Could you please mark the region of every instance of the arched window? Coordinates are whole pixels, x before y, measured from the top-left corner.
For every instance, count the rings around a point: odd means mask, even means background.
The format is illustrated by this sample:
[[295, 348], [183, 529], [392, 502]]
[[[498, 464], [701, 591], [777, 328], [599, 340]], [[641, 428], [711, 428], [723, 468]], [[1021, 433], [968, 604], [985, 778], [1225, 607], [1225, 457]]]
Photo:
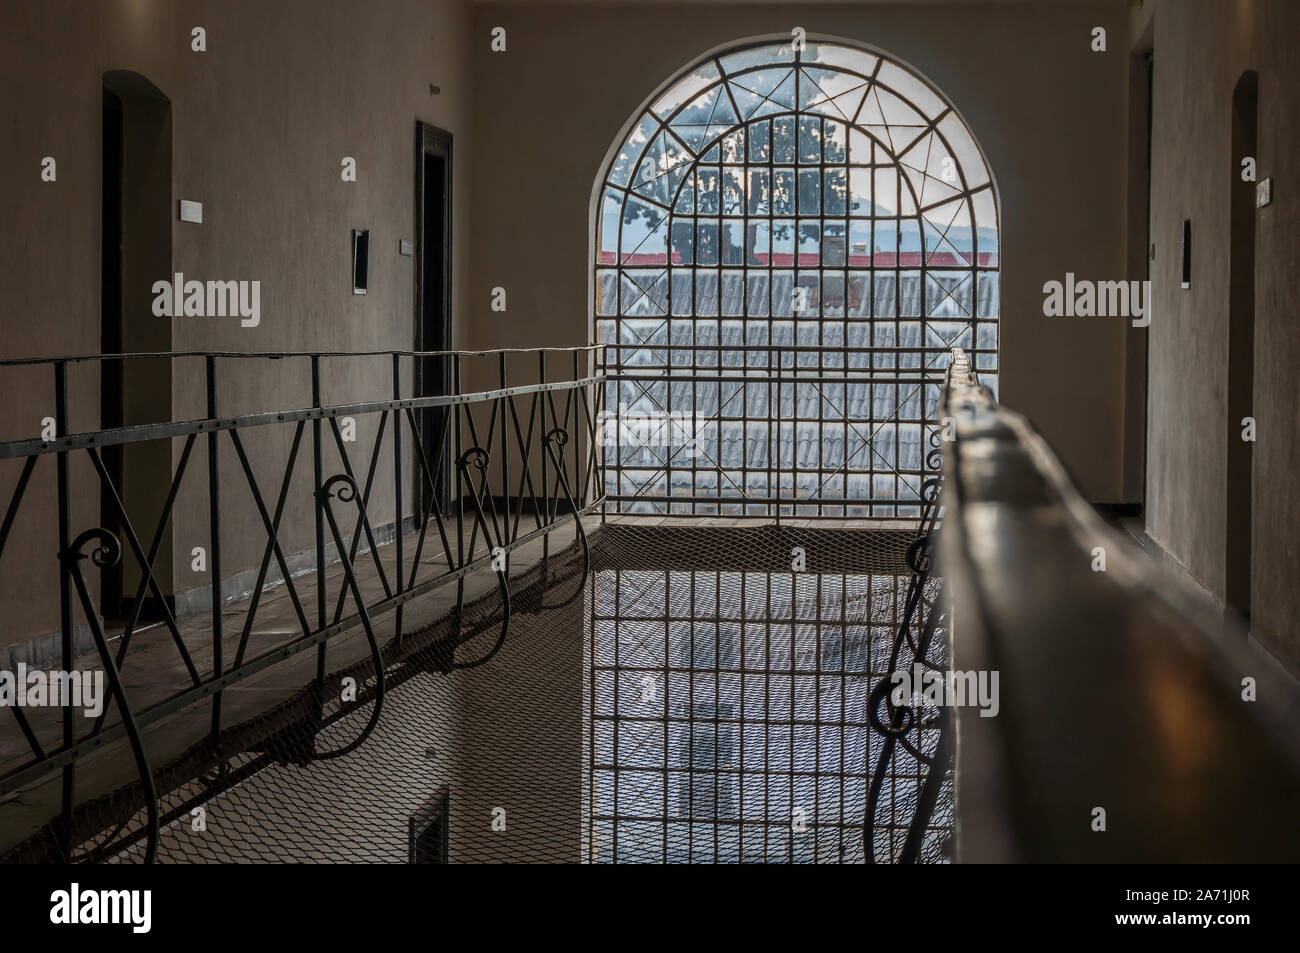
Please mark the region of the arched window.
[[606, 166], [596, 201], [594, 339], [609, 346], [607, 411], [636, 422], [606, 447], [607, 493], [618, 510], [710, 514], [901, 516], [915, 514], [943, 374], [953, 345], [968, 348], [984, 381], [996, 389], [998, 293], [997, 201], [992, 177], [968, 128], [946, 99], [911, 70], [884, 55], [836, 42], [751, 43], [706, 57], [664, 88], [634, 122]]

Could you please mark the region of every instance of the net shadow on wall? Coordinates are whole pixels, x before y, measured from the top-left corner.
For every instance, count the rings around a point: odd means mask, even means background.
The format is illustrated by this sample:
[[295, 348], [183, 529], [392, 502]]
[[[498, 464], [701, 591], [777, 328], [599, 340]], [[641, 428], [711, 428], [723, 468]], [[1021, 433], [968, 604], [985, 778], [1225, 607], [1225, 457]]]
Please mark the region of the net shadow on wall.
[[952, 346], [965, 347], [987, 385], [997, 392], [999, 295], [998, 206], [995, 185], [975, 139], [951, 104], [918, 74], [884, 54], [836, 42], [809, 42], [800, 50], [787, 41], [750, 43], [709, 55], [668, 84], [633, 123], [606, 165], [595, 200], [594, 337], [609, 346], [608, 409], [660, 421], [661, 440], [606, 442], [607, 492], [626, 511], [716, 513], [891, 516], [916, 515], [926, 446]]

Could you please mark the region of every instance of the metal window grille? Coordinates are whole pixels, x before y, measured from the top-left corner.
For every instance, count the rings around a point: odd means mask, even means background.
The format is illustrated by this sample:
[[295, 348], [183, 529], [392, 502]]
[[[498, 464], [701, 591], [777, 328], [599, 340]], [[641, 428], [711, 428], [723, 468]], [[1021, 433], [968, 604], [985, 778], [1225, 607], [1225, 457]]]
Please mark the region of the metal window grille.
[[[867, 711], [870, 692], [888, 675], [890, 648], [900, 623], [909, 580], [891, 572], [796, 574], [711, 571], [635, 570], [612, 568], [595, 573], [588, 659], [591, 673], [589, 861], [598, 862], [864, 862], [864, 822], [876, 858], [896, 856], [902, 846], [926, 768], [902, 753], [886, 768], [881, 797], [868, 824], [868, 789], [885, 739], [871, 728]], [[926, 828], [931, 850], [947, 836], [950, 790], [943, 809]], [[926, 726], [917, 743], [933, 750], [940, 729]]]
[[671, 83], [636, 121], [606, 170], [596, 213], [595, 322], [597, 341], [609, 345], [606, 407], [621, 416], [620, 439], [605, 441], [606, 492], [617, 511], [723, 515], [916, 516], [925, 454], [950, 348], [963, 346], [987, 385], [997, 387], [998, 252], [997, 205], [993, 182], [975, 140], [951, 105], [923, 79], [888, 56], [839, 44], [766, 42], [714, 54]]

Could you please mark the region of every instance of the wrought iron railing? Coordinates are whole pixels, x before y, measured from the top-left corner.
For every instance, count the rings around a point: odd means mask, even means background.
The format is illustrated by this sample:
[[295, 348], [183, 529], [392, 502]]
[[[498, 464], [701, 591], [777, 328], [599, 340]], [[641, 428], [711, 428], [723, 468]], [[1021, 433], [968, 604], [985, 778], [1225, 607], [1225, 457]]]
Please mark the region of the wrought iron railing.
[[[106, 675], [114, 711], [79, 724], [70, 708], [6, 708], [25, 751], [0, 753], [0, 829], [15, 810], [45, 812], [22, 846], [25, 858], [106, 860], [137, 843], [151, 857], [160, 826], [269, 762], [235, 762], [232, 733], [250, 711], [227, 693], [298, 658], [322, 684], [345, 667], [365, 682], [350, 703], [310, 692], [296, 751], [262, 737], [256, 751], [289, 764], [332, 759], [360, 747], [379, 721], [389, 684], [404, 677], [393, 647], [420, 639], [409, 624], [422, 597], [451, 585], [452, 646], [433, 645], [439, 671], [482, 665], [507, 640], [512, 602], [510, 555], [568, 525], [586, 553], [583, 514], [605, 513], [607, 371], [618, 371], [620, 387], [638, 374], [590, 349], [559, 351], [131, 355], [0, 362], [0, 373], [48, 374], [54, 383], [52, 433], [0, 443], [12, 491], [0, 525], [0, 572], [12, 572], [14, 559], [51, 559], [59, 617], [55, 661], [70, 672], [84, 648]], [[1279, 711], [1295, 690], [1225, 633], [1206, 626], [1207, 610], [1166, 580], [1077, 497], [1043, 440], [980, 385], [967, 355], [957, 348], [947, 369], [941, 403], [916, 422], [927, 446], [915, 469], [918, 490], [907, 511], [917, 522], [903, 561], [881, 555], [879, 571], [908, 572], [882, 669], [873, 666], [866, 718], [872, 733], [860, 856], [874, 860], [1096, 860], [1296, 859], [1300, 836], [1269, 818], [1286, 816], [1300, 794], [1300, 755]], [[201, 365], [205, 413], [192, 419], [74, 430], [68, 394], [87, 392], [75, 372], [113, 362], [163, 362], [172, 369]], [[785, 545], [803, 537], [777, 534], [761, 552], [737, 535], [727, 561], [719, 557], [728, 528], [714, 525], [669, 556], [657, 542], [628, 566], [743, 572], [772, 572]], [[917, 670], [999, 673], [996, 711], [925, 704], [892, 694], [895, 675]], [[207, 584], [199, 603], [158, 571], [169, 525], [192, 500], [202, 501]], [[109, 452], [153, 443], [170, 448], [166, 485], [145, 525], [130, 507]], [[250, 378], [226, 363], [280, 370], [300, 364], [311, 399], [292, 410], [230, 414]], [[136, 571], [118, 624], [106, 628], [93, 571], [128, 561]], [[385, 387], [389, 398], [325, 401], [332, 363], [368, 361], [384, 366], [387, 378], [349, 374], [345, 387]], [[253, 559], [228, 560], [231, 495], [241, 477], [249, 495], [243, 521], [257, 528]], [[81, 821], [85, 805], [122, 789], [123, 771], [137, 776], [107, 838]], [[157, 734], [186, 714], [187, 774], [159, 769]], [[497, 583], [472, 598], [500, 601], [491, 623], [456, 628], [473, 573]], [[258, 613], [273, 591], [289, 624], [267, 648]], [[878, 813], [884, 784], [905, 788], [909, 816], [881, 821]], [[798, 363], [764, 356], [759, 378], [794, 378]], [[201, 790], [160, 810], [163, 791], [193, 777]], [[820, 515], [853, 516], [851, 498], [812, 500]], [[759, 504], [766, 518], [800, 515], [798, 499]], [[850, 377], [823, 357], [800, 381]], [[112, 753], [118, 772], [82, 774], [89, 757]], [[448, 395], [413, 396], [434, 371], [443, 375]], [[356, 445], [347, 438], [348, 418], [371, 421]], [[824, 567], [831, 575], [864, 571], [851, 561]], [[86, 499], [102, 498], [104, 519], [87, 516]], [[957, 834], [949, 845], [955, 776]], [[851, 550], [865, 538], [834, 530]], [[276, 479], [268, 486], [257, 477], [274, 462]], [[377, 632], [380, 618], [393, 625], [389, 643]], [[519, 613], [537, 594], [518, 590]], [[884, 823], [889, 847], [870, 839]], [[295, 505], [310, 518], [290, 526]]]
[[[694, 856], [907, 862], [944, 860], [951, 850], [951, 717], [891, 698], [892, 676], [919, 666], [942, 671], [949, 655], [941, 583], [929, 570], [939, 525], [939, 406], [947, 351], [922, 348], [688, 344], [649, 346], [641, 341], [605, 351], [606, 425], [601, 431], [608, 511], [629, 517], [601, 530], [604, 604], [593, 606], [592, 631], [612, 642], [619, 625], [661, 619], [670, 637], [656, 650], [592, 644], [593, 707], [606, 713], [590, 723], [594, 773], [589, 798], [592, 859], [674, 861]], [[816, 617], [788, 649], [800, 668], [846, 699], [836, 714], [821, 712], [820, 688], [790, 694], [791, 712], [725, 694], [731, 670], [750, 666], [745, 627], [768, 630], [766, 652], [779, 655], [781, 622], [794, 612], [772, 590], [795, 584], [787, 552], [805, 547], [817, 581]], [[793, 767], [775, 756], [760, 790], [744, 768], [751, 739], [803, 728], [804, 705], [817, 712], [807, 716], [839, 739], [826, 757], [799, 754]], [[673, 641], [673, 623], [685, 617], [718, 631], [718, 658], [696, 666], [694, 649]], [[794, 801], [798, 784], [830, 785], [838, 796], [809, 796], [804, 808], [819, 819], [801, 834], [780, 817], [779, 797]], [[639, 737], [654, 723], [664, 725], [656, 756], [608, 742], [623, 732]], [[620, 681], [662, 678], [665, 687], [648, 702], [620, 701]], [[686, 673], [716, 683], [702, 703], [679, 691], [669, 700], [667, 682]], [[686, 773], [669, 770], [669, 749], [677, 759], [704, 757]], [[775, 658], [763, 676], [781, 679], [781, 664]], [[674, 570], [662, 584], [653, 581], [662, 569]], [[636, 606], [622, 619], [624, 597]], [[791, 789], [769, 800], [770, 787]], [[753, 525], [726, 517], [758, 517]], [[629, 778], [654, 779], [638, 788]]]
[[[936, 425], [947, 351], [928, 347], [665, 342], [609, 344], [605, 350], [606, 406], [625, 422], [621, 442], [605, 436], [605, 492], [613, 512], [772, 517], [919, 518], [923, 507], [922, 487], [927, 475], [924, 458]], [[626, 421], [636, 421], [646, 433], [626, 433]]]
[[[14, 794], [60, 773], [59, 793], [48, 823], [30, 839], [52, 859], [69, 859], [90, 832], [78, 827], [78, 807], [104, 790], [79, 788], [78, 765], [89, 755], [121, 740], [134, 757], [142, 797], [126, 813], [148, 812], [136, 838], [147, 840], [146, 860], [154, 853], [160, 823], [151, 754], [143, 736], [150, 726], [200, 701], [209, 703], [207, 769], [222, 775], [231, 752], [222, 751], [223, 692], [304, 652], [315, 652], [317, 685], [324, 680], [334, 639], [361, 629], [368, 643], [372, 672], [359, 698], [328, 715], [335, 720], [365, 704], [373, 709], [360, 735], [341, 749], [313, 752], [316, 759], [336, 756], [361, 744], [379, 719], [385, 692], [384, 665], [374, 627], [376, 618], [391, 613], [397, 645], [403, 638], [403, 613], [413, 600], [452, 583], [460, 610], [468, 575], [483, 569], [497, 573], [503, 612], [496, 644], [474, 665], [492, 656], [506, 639], [510, 610], [509, 554], [537, 539], [545, 551], [552, 531], [570, 523], [585, 548], [581, 517], [600, 505], [601, 461], [595, 451], [602, 390], [592, 348], [477, 352], [324, 352], [91, 355], [0, 362], [0, 373], [50, 376], [54, 413], [43, 436], [0, 442], [0, 465], [17, 467], [0, 531], [0, 568], [24, 509], [48, 503], [29, 499], [34, 484], [53, 477], [53, 502], [36, 515], [49, 541], [24, 540], [24, 555], [57, 553], [57, 663], [68, 673], [77, 665], [79, 630], [106, 673], [119, 718], [103, 713], [81, 731], [68, 704], [45, 724], [18, 705], [7, 706], [30, 751], [0, 760], [0, 815], [15, 806]], [[201, 366], [206, 412], [199, 418], [102, 427], [72, 432], [69, 392], [91, 393], [98, 380], [72, 380], [77, 368], [125, 375], [135, 362], [181, 375]], [[182, 632], [181, 591], [156, 571], [176, 507], [193, 481], [195, 449], [206, 443], [206, 473], [195, 493], [207, 508], [206, 553], [208, 639], [201, 649]], [[151, 535], [124, 503], [122, 480], [105, 454], [153, 442], [168, 447], [169, 487]], [[252, 584], [225, 576], [230, 486], [222, 488], [221, 459], [233, 450], [253, 503], [243, 514], [266, 536]], [[125, 692], [135, 645], [148, 615], [168, 631], [184, 681], [162, 692]], [[292, 385], [289, 369], [301, 369], [311, 400], [281, 412], [228, 413], [259, 374], [278, 374], [285, 389]], [[107, 630], [87, 563], [108, 570], [130, 556], [139, 577], [118, 631]], [[251, 651], [260, 600], [273, 582], [285, 587], [296, 624], [272, 648]], [[268, 488], [255, 473], [276, 447], [250, 447], [251, 432], [287, 432], [288, 453], [277, 481]], [[391, 391], [387, 398], [326, 402], [329, 368], [353, 364], [349, 386]], [[311, 508], [310, 548], [295, 556], [287, 552], [285, 512], [296, 505]], [[348, 428], [375, 420], [364, 478], [354, 466]], [[80, 525], [81, 501], [102, 495], [109, 519]], [[237, 635], [226, 627], [232, 599], [244, 613]], [[392, 454], [385, 480], [376, 479], [384, 453]], [[309, 434], [311, 468], [298, 466]], [[392, 518], [386, 529], [371, 516], [381, 509]], [[318, 692], [317, 729], [327, 721]], [[370, 594], [361, 592], [361, 566], [369, 577]], [[314, 613], [300, 589], [314, 588]], [[431, 390], [439, 376], [445, 392]]]
[[[930, 433], [931, 448], [926, 455], [927, 476], [921, 486], [922, 509], [914, 537], [905, 554], [910, 572], [902, 615], [893, 639], [885, 677], [879, 681], [867, 700], [870, 726], [884, 738], [868, 788], [864, 836], [864, 856], [871, 861], [896, 859], [900, 863], [916, 863], [925, 858], [927, 833], [934, 819], [944, 783], [951, 778], [955, 740], [951, 709], [927, 709], [914, 697], [896, 697], [900, 678], [922, 670], [942, 676], [948, 671], [951, 648], [948, 639], [948, 609], [942, 581], [931, 574], [939, 536], [942, 512], [941, 429]], [[870, 837], [878, 814], [883, 787], [893, 764], [904, 751], [924, 773], [907, 826], [904, 842], [897, 857], [878, 857]], [[951, 859], [950, 838], [945, 838], [928, 859]]]
[[1023, 417], [999, 405], [958, 350], [950, 368], [941, 415], [952, 427], [944, 448], [944, 529], [939, 562], [953, 610], [953, 667], [961, 671], [998, 672], [998, 710], [991, 718], [972, 707], [957, 708], [956, 796], [958, 861], [1111, 862], [1297, 861], [1300, 857], [1300, 826], [1288, 821], [1300, 799], [1300, 765], [1294, 721], [1296, 685], [1247, 648], [1244, 633], [1216, 623], [1219, 613], [1169, 580], [1141, 550], [1104, 522], [1077, 494], [1048, 446]]

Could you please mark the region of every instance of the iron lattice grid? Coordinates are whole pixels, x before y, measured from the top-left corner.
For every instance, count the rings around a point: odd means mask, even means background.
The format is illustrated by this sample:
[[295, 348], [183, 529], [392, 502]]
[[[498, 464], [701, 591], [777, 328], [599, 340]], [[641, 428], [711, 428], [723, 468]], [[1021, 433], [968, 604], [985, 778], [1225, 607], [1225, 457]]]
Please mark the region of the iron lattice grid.
[[[794, 574], [711, 571], [607, 569], [594, 573], [589, 635], [591, 772], [588, 799], [589, 862], [863, 862], [868, 848], [876, 860], [898, 858], [928, 768], [900, 748], [885, 767], [879, 762], [884, 739], [870, 724], [867, 701], [873, 688], [888, 676], [890, 647], [899, 630], [909, 579], [891, 572]], [[952, 781], [943, 781], [938, 809], [925, 826], [923, 859], [943, 860], [952, 828]], [[919, 727], [915, 743], [930, 756], [938, 746], [940, 727]], [[868, 787], [875, 772], [884, 770], [882, 797], [868, 818]], [[943, 665], [947, 654], [941, 638], [932, 662]], [[910, 625], [915, 635], [923, 623], [917, 617]]]
[[927, 425], [932, 425], [949, 348], [964, 346], [988, 387], [997, 388], [998, 254], [996, 192], [979, 148], [952, 106], [923, 79], [887, 56], [838, 44], [749, 44], [710, 57], [670, 84], [634, 125], [607, 170], [597, 213], [595, 288], [597, 341], [607, 344], [607, 408], [661, 418], [662, 448], [626, 440], [606, 449], [606, 492], [617, 511], [712, 515], [916, 516]]

